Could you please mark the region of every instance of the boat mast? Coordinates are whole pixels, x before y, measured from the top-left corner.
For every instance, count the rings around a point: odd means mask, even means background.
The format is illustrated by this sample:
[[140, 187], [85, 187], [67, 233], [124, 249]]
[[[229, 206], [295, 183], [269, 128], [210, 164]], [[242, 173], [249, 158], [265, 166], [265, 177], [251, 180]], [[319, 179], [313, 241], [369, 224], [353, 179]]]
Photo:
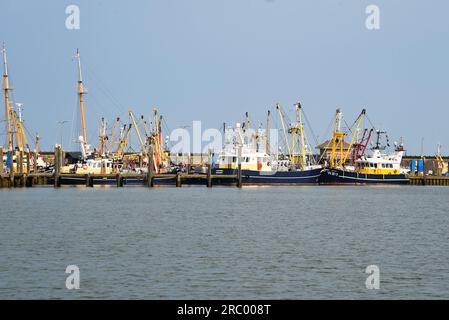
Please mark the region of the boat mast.
[[114, 142], [115, 134], [116, 130], [120, 123], [120, 119], [121, 118], [117, 117], [115, 122], [111, 131], [111, 135], [108, 141], [107, 150], [107, 154], [110, 155], [111, 153], [111, 149], [112, 145]]
[[356, 126], [351, 138], [349, 145], [344, 157], [341, 162], [340, 164], [342, 167], [346, 161], [349, 155], [354, 143], [355, 139], [357, 135], [363, 118], [367, 110], [363, 109], [358, 118], [356, 121]]
[[105, 151], [106, 133], [106, 122], [104, 118], [102, 118], [101, 121], [101, 125], [100, 142], [100, 148], [99, 152], [101, 157], [102, 157], [105, 155]]
[[129, 111], [129, 115], [134, 126], [139, 142], [142, 152], [143, 156], [146, 157], [147, 153], [144, 142], [143, 143], [142, 137], [133, 113], [130, 109]]
[[266, 138], [266, 153], [269, 154], [270, 154], [270, 111], [269, 109], [267, 113], [266, 128], [266, 134], [265, 132]]
[[280, 118], [283, 132], [286, 146], [287, 146], [288, 155], [290, 160], [294, 160], [292, 158], [292, 152], [291, 152], [287, 136], [287, 134], [284, 121], [284, 115], [282, 111], [281, 106], [279, 103], [276, 103], [276, 110], [278, 111]]
[[3, 50], [2, 48], [3, 58], [4, 69], [3, 80], [4, 85], [5, 107], [5, 114], [7, 122], [7, 129], [8, 143], [9, 151], [13, 152], [13, 137], [11, 125], [11, 113], [10, 109], [9, 92], [10, 89], [9, 86], [8, 68], [7, 63], [7, 54], [5, 44], [3, 44]]
[[332, 143], [332, 147], [330, 159], [330, 168], [335, 168], [336, 166], [336, 155], [337, 149], [339, 146], [339, 159], [342, 159], [343, 155], [343, 144], [345, 133], [341, 132], [341, 120], [342, 114], [340, 109], [338, 108], [336, 111], [334, 130], [333, 134]]
[[79, 102], [80, 110], [81, 122], [83, 138], [83, 154], [87, 156], [88, 148], [87, 139], [86, 128], [85, 119], [84, 104], [83, 95], [88, 93], [86, 92], [88, 91], [84, 91], [83, 84], [81, 66], [81, 62], [79, 49], [78, 48], [75, 57], [77, 59], [78, 73], [78, 90]]
[[298, 122], [298, 127], [300, 136], [301, 148], [301, 162], [302, 168], [306, 168], [306, 149], [305, 145], [304, 128], [302, 120], [302, 107], [299, 101], [295, 106], [297, 112]]

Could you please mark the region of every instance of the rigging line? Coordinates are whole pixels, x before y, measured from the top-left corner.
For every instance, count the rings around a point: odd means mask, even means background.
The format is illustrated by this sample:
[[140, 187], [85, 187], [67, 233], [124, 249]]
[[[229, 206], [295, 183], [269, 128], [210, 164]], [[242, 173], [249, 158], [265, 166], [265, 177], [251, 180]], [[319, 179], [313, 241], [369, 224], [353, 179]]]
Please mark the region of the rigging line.
[[372, 128], [375, 129], [375, 127], [371, 121], [367, 114], [365, 114], [365, 117], [369, 122]]
[[[117, 104], [117, 103], [112, 100], [111, 99], [101, 88], [102, 87], [98, 87], [92, 90], [95, 94], [95, 92], [99, 92], [103, 93], [106, 97], [108, 99], [112, 102], [112, 104], [116, 109], [120, 115], [124, 115], [125, 113], [125, 112], [124, 108], [118, 105]], [[99, 104], [102, 109], [104, 109], [101, 105], [103, 104]], [[94, 97], [97, 95], [93, 94], [92, 97]], [[99, 89], [98, 90], [98, 91], [95, 90]], [[98, 101], [97, 99], [96, 101]]]
[[24, 124], [23, 122], [22, 125], [25, 130], [25, 131], [29, 136], [30, 137], [34, 140], [36, 137], [33, 133], [32, 135], [30, 131]]
[[113, 102], [120, 112], [124, 113], [126, 109], [123, 104], [120, 103], [120, 102], [112, 93], [103, 83], [98, 76], [96, 76], [95, 72], [89, 67], [89, 63], [86, 63], [83, 59], [83, 63], [86, 67], [86, 69], [89, 75], [91, 75], [92, 79], [99, 84], [98, 88], [100, 88], [105, 95]]
[[[326, 130], [324, 135], [323, 136], [323, 137], [327, 137], [334, 122], [334, 118], [333, 116]], [[323, 142], [325, 142], [324, 140]]]
[[315, 147], [316, 146], [319, 144], [318, 139], [313, 130], [312, 126], [311, 126], [307, 116], [305, 112], [303, 110], [302, 113], [303, 114], [306, 121], [306, 123], [311, 133], [315, 143]]
[[[272, 117], [273, 120], [277, 131], [277, 142], [276, 140], [277, 148], [276, 153], [279, 153], [279, 147], [281, 147], [279, 143], [280, 138], [279, 131], [279, 116], [277, 112], [276, 111], [276, 116]], [[283, 141], [284, 142], [282, 138], [281, 141]]]

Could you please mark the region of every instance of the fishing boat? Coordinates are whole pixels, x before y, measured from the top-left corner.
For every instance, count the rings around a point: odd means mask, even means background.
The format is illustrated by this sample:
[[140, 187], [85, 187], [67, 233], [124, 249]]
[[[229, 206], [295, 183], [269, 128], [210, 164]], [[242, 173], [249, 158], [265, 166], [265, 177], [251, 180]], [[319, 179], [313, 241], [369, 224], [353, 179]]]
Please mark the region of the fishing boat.
[[[395, 147], [393, 152], [387, 153], [385, 149], [389, 146], [388, 137], [385, 131], [376, 130], [376, 141], [369, 156], [364, 154], [371, 136], [373, 129], [369, 133], [368, 137], [364, 141], [365, 130], [360, 143], [354, 143], [357, 134], [362, 120], [367, 111], [363, 110], [356, 121], [356, 127], [353, 133], [349, 147], [344, 153], [343, 150], [344, 138], [347, 134], [341, 131], [340, 126], [342, 112], [337, 108], [333, 138], [330, 142], [332, 145], [332, 149], [329, 162], [329, 166], [322, 170], [319, 179], [319, 183], [325, 185], [343, 185], [366, 184], [408, 184], [409, 182], [407, 170], [401, 167], [401, 163], [404, 152], [403, 142], [395, 143]], [[386, 144], [381, 144], [382, 136], [386, 136]], [[348, 157], [352, 151], [352, 163], [348, 162]]]
[[[214, 165], [213, 174], [226, 176], [236, 175], [240, 165], [242, 180], [242, 184], [249, 185], [290, 185], [317, 184], [322, 169], [321, 165], [314, 164], [314, 160], [311, 150], [306, 141], [302, 119], [302, 110], [299, 102], [295, 106], [297, 119], [287, 130], [284, 121], [284, 114], [279, 103], [275, 106], [280, 116], [287, 148], [287, 154], [270, 154], [269, 125], [270, 111], [267, 116], [267, 127], [265, 131], [252, 132], [249, 128], [249, 120], [248, 116], [243, 126], [238, 122], [234, 128], [225, 128], [225, 136], [224, 147], [218, 155]], [[214, 178], [214, 183], [221, 184], [231, 183], [230, 178]], [[287, 139], [287, 133], [291, 134], [291, 139]]]
[[[91, 146], [88, 144], [87, 139], [84, 104], [84, 96], [87, 92], [83, 85], [83, 81], [81, 65], [81, 59], [79, 50], [76, 51], [75, 58], [77, 62], [78, 74], [77, 88], [78, 100], [80, 110], [81, 128], [82, 132], [78, 139], [81, 151], [81, 159], [76, 163], [61, 167], [61, 173], [75, 173], [80, 175], [85, 174], [109, 174], [115, 172], [113, 160], [105, 156], [106, 126], [106, 122], [102, 118], [102, 123], [100, 139], [100, 150], [99, 157], [92, 153]], [[82, 177], [70, 176], [63, 176], [62, 178], [64, 184], [84, 184], [86, 180]], [[112, 184], [115, 180], [105, 178], [101, 178], [94, 182], [97, 183], [101, 183]]]

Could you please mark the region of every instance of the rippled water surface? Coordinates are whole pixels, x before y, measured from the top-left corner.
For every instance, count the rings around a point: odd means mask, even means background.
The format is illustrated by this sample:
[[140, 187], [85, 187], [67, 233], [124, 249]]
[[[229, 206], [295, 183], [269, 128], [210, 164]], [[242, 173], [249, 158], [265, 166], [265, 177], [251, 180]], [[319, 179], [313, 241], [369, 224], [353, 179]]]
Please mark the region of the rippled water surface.
[[[0, 298], [64, 298], [106, 298], [239, 299], [360, 298], [364, 299], [449, 298], [449, 207], [447, 203], [449, 187], [279, 187], [215, 188], [195, 187], [147, 189], [143, 187], [111, 188], [66, 187], [59, 189], [40, 187], [30, 189], [0, 190]], [[65, 287], [65, 268], [73, 263], [79, 267], [81, 276], [80, 289], [68, 291]], [[380, 290], [367, 290], [365, 268], [373, 264], [380, 267]]]

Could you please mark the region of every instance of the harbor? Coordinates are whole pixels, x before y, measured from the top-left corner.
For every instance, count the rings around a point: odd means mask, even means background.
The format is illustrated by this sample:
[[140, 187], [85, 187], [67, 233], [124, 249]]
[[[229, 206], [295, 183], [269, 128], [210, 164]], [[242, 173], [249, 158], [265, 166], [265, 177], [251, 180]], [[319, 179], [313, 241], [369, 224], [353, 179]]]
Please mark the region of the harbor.
[[[183, 0], [98, 1], [5, 0], [0, 7], [0, 134], [0, 299], [20, 313], [16, 301], [54, 301], [81, 309], [92, 300], [101, 310], [124, 310], [121, 301], [137, 301], [152, 318], [173, 319], [291, 319], [303, 315], [311, 301], [311, 313], [317, 315], [331, 308], [317, 308], [318, 301], [330, 302], [333, 315], [342, 301], [342, 314], [348, 314], [348, 303], [385, 301], [449, 299], [449, 207], [445, 199], [449, 191], [449, 64], [446, 59], [449, 53], [449, 1], [424, 2], [374, 1], [232, 1]], [[416, 310], [406, 303], [400, 312]]]
[[[407, 157], [402, 136], [391, 145], [387, 131], [376, 127], [364, 107], [353, 123], [344, 118], [342, 108], [337, 108], [332, 123], [331, 138], [320, 144], [312, 128], [301, 103], [293, 103], [293, 116], [278, 102], [266, 114], [265, 124], [254, 125], [247, 111], [242, 122], [236, 122], [232, 125], [223, 122], [223, 130], [215, 130], [221, 142], [217, 145], [210, 145], [207, 153], [196, 154], [196, 160], [190, 150], [190, 140], [185, 148], [176, 152], [170, 144], [171, 133], [167, 128], [166, 120], [156, 107], [152, 108], [150, 117], [136, 116], [132, 108], [127, 111], [128, 122], [119, 116], [110, 126], [104, 116], [100, 121], [96, 146], [87, 143], [89, 127], [86, 117], [86, 89], [83, 76], [80, 52], [77, 48], [74, 58], [77, 69], [77, 110], [79, 127], [73, 139], [78, 146], [78, 150], [63, 150], [62, 142], [55, 144], [53, 153], [41, 151], [41, 140], [38, 134], [31, 136], [24, 120], [23, 104], [15, 102], [11, 96], [7, 52], [4, 44], [2, 52], [3, 60], [3, 87], [6, 121], [5, 147], [0, 147], [0, 184], [1, 188], [28, 187], [45, 185], [57, 187], [72, 185], [82, 185], [88, 187], [103, 185], [120, 187], [129, 186], [164, 186], [201, 185], [209, 187], [216, 186], [232, 186], [239, 187], [253, 185], [273, 186], [278, 185], [346, 185], [397, 184], [449, 186], [448, 158], [442, 156], [439, 143], [434, 157]], [[276, 118], [277, 126], [273, 126], [274, 114]], [[60, 121], [62, 135], [64, 121]], [[131, 135], [137, 139], [131, 143]]]
[[[0, 177], [0, 188], [14, 188], [40, 186], [52, 186], [56, 188], [75, 185], [88, 187], [101, 186], [114, 186], [118, 187], [131, 186], [142, 186], [151, 188], [155, 186], [170, 186], [181, 187], [184, 185], [191, 185], [211, 187], [215, 184], [218, 185], [241, 187], [245, 185], [242, 181], [242, 170], [237, 170], [235, 174], [224, 175], [222, 174], [212, 174], [212, 170], [211, 166], [207, 166], [207, 173], [201, 173], [179, 172], [175, 174], [171, 173], [156, 173], [152, 170], [153, 166], [149, 164], [147, 173], [89, 173], [85, 174], [77, 173], [61, 173], [61, 168], [60, 164], [64, 162], [62, 158], [65, 153], [57, 146], [52, 154], [52, 167], [55, 168], [53, 173], [37, 172], [39, 171], [36, 167], [32, 168], [25, 165], [25, 170], [21, 172], [2, 173]], [[440, 175], [424, 175], [424, 171], [408, 176], [410, 185], [419, 186], [449, 186], [449, 177]], [[206, 154], [194, 157], [193, 155], [189, 158], [197, 158], [197, 162], [192, 163], [194, 172], [195, 165], [202, 168], [202, 163], [199, 159], [205, 159], [210, 156]], [[439, 159], [430, 157], [426, 160], [429, 166], [438, 167]], [[406, 157], [404, 160], [408, 162], [417, 161]], [[27, 154], [27, 164], [32, 155]], [[3, 153], [3, 149], [0, 147], [0, 157]], [[77, 180], [77, 184], [72, 182]]]

